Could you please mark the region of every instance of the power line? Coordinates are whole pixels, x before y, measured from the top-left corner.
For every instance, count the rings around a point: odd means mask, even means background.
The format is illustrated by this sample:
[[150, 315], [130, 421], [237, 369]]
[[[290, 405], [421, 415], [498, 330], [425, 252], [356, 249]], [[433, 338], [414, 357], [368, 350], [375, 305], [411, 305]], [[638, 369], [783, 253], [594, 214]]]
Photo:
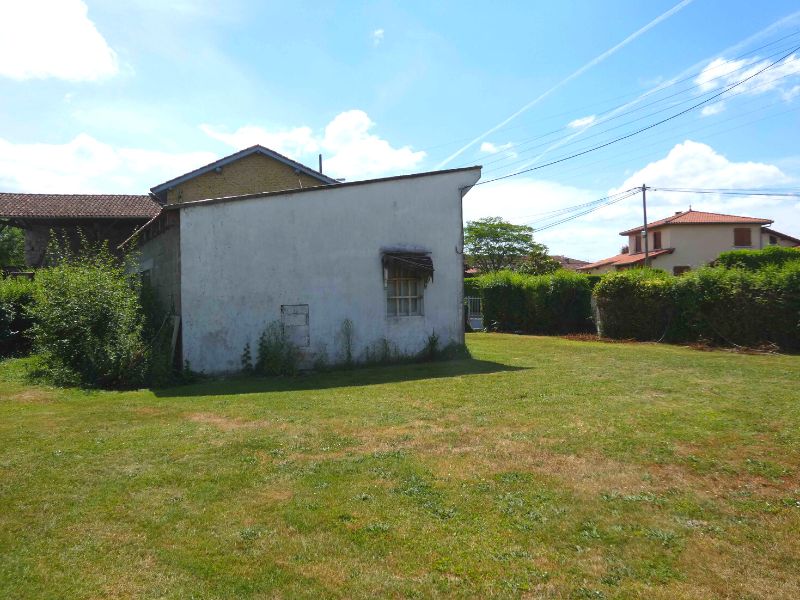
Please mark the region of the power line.
[[483, 185], [540, 169], [572, 159], [577, 157], [603, 148], [632, 137], [653, 128], [672, 120], [708, 103], [750, 80], [778, 64], [800, 49], [800, 45], [791, 51], [775, 61], [747, 77], [725, 88], [721, 91], [700, 102], [693, 105], [666, 118], [632, 132], [586, 150], [551, 161], [547, 163], [495, 178], [485, 181], [479, 182], [473, 185]]
[[640, 190], [639, 188], [634, 188], [630, 190], [629, 189], [627, 194], [604, 203], [600, 205], [586, 210], [540, 227], [534, 227], [534, 231], [539, 232], [562, 224], [576, 219], [601, 209], [602, 208], [615, 204], [638, 194]]
[[651, 187], [652, 191], [676, 193], [709, 194], [725, 196], [752, 196], [775, 197], [783, 197], [796, 198], [800, 197], [800, 191], [779, 193], [755, 191], [737, 190], [706, 189], [678, 188]]
[[[688, 87], [650, 102], [612, 116], [604, 118], [604, 115], [609, 114], [626, 106], [625, 104], [603, 111], [591, 125], [578, 131], [567, 125], [533, 137], [524, 139], [503, 150], [509, 150], [514, 149], [519, 150], [517, 154], [527, 152], [546, 145], [547, 142], [521, 150], [530, 143], [562, 131], [573, 130], [573, 136], [599, 124], [606, 123], [626, 116], [680, 95], [702, 87], [712, 82], [730, 77], [731, 74], [751, 68], [752, 63], [746, 63], [738, 68], [724, 73], [716, 77], [707, 80], [700, 84]], [[646, 118], [702, 96], [714, 92], [710, 90], [681, 101], [672, 103], [667, 107], [650, 113], [638, 118], [587, 137], [596, 137], [606, 132]], [[503, 156], [481, 162], [484, 166], [497, 163], [514, 157]], [[762, 58], [767, 59], [785, 52], [785, 47], [781, 50]], [[707, 70], [706, 68], [685, 79], [694, 79]], [[778, 80], [797, 75], [792, 73], [778, 78]], [[712, 70], [721, 68], [726, 65], [712, 66]], [[762, 87], [771, 82], [766, 82], [757, 87]], [[666, 89], [676, 84], [672, 84], [661, 89]], [[566, 136], [560, 139], [567, 139], [572, 136]], [[462, 163], [463, 166], [469, 163]]]

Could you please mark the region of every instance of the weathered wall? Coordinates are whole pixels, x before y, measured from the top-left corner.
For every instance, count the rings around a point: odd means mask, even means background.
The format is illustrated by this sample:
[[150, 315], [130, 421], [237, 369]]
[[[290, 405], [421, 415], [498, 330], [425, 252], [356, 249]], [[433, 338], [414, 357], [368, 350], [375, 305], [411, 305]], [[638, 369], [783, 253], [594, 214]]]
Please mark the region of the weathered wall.
[[[418, 352], [434, 330], [443, 344], [463, 341], [463, 278], [461, 188], [477, 182], [479, 171], [473, 170], [377, 182], [181, 208], [181, 260], [183, 339], [184, 356], [195, 369], [211, 372], [239, 370], [242, 350], [249, 341], [254, 354], [258, 338], [269, 322], [281, 319], [281, 305], [309, 305], [309, 346], [306, 356], [308, 362], [324, 354], [332, 362], [343, 360], [342, 325], [346, 318], [353, 321], [353, 348], [356, 358], [363, 358], [366, 349], [384, 339], [403, 353]], [[436, 275], [424, 291], [424, 316], [387, 317], [381, 248], [430, 250]]]
[[219, 173], [214, 171], [198, 176], [176, 186], [167, 192], [167, 203], [171, 204], [198, 200], [264, 192], [278, 191], [323, 185], [319, 180], [302, 173], [296, 174], [294, 168], [261, 154], [251, 154], [223, 166]]
[[60, 240], [66, 241], [72, 250], [78, 250], [80, 246], [81, 233], [89, 242], [107, 241], [112, 252], [117, 252], [117, 246], [127, 239], [136, 229], [145, 223], [144, 219], [132, 220], [98, 219], [96, 220], [81, 220], [63, 221], [51, 220], [31, 221], [25, 222], [25, 261], [27, 266], [38, 267], [43, 266], [46, 255], [47, 248], [51, 238], [51, 231], [55, 232]]
[[181, 315], [180, 270], [181, 259], [180, 252], [180, 242], [179, 211], [169, 212], [161, 215], [168, 222], [163, 224], [156, 222], [158, 230], [153, 232], [146, 232], [149, 238], [139, 244], [139, 271], [146, 274], [155, 290], [162, 308], [177, 315]]

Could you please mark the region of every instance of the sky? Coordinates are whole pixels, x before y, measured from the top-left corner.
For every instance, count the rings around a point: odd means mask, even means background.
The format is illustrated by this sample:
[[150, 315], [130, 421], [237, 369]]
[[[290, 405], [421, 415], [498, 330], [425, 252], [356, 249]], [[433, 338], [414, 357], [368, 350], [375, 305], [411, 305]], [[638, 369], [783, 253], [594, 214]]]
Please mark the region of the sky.
[[[464, 198], [464, 220], [495, 216], [535, 227], [535, 238], [556, 253], [590, 261], [616, 254], [624, 241], [617, 233], [642, 222], [641, 195], [632, 196], [558, 225], [560, 211], [636, 187], [800, 191], [800, 8], [795, 1], [703, 0], [564, 0], [557, 2], [273, 2], [261, 0], [0, 0], [0, 191], [76, 193], [145, 193], [153, 186], [257, 142], [314, 167], [321, 153], [325, 173], [347, 181], [481, 164], [482, 180]], [[660, 192], [647, 192], [650, 221], [689, 208], [775, 219], [774, 228], [800, 238], [800, 198]], [[614, 141], [678, 113], [684, 114], [618, 141]]]

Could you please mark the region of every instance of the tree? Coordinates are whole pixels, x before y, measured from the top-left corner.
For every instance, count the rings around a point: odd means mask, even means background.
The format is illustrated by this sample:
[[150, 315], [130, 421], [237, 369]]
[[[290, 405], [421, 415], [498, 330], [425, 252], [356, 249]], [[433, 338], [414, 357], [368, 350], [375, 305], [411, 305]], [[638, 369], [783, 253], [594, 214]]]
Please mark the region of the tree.
[[0, 223], [0, 266], [24, 266], [24, 236], [22, 230]]
[[533, 227], [512, 224], [499, 217], [487, 217], [474, 221], [467, 222], [464, 232], [464, 248], [469, 264], [483, 272], [497, 271], [503, 269], [513, 269], [533, 274], [541, 274], [553, 272], [560, 267], [559, 263], [548, 256], [546, 246], [533, 241]]

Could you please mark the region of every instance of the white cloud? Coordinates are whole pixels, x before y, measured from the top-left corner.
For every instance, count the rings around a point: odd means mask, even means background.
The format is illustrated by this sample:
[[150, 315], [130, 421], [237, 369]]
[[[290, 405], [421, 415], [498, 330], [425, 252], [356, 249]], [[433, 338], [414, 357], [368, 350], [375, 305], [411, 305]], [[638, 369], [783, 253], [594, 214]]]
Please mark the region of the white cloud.
[[0, 25], [0, 75], [18, 80], [47, 78], [51, 77], [73, 81], [93, 81], [116, 74], [119, 69], [117, 56], [89, 18], [86, 4], [80, 0], [14, 0], [3, 3]]
[[576, 119], [568, 123], [568, 128], [582, 128], [594, 124], [596, 120], [596, 115], [590, 115], [585, 117]]
[[701, 113], [702, 116], [712, 116], [721, 112], [725, 110], [725, 102], [718, 102], [713, 104], [707, 105], [702, 108]]
[[[772, 60], [760, 60], [756, 58], [744, 60], [728, 60], [721, 58], [714, 59], [704, 68], [695, 80], [702, 92], [710, 92], [714, 90], [721, 90], [746, 78], [753, 77], [731, 91], [731, 94], [756, 95], [764, 94], [773, 91], [777, 91], [785, 101], [789, 101], [800, 93], [800, 85], [795, 85], [800, 78], [800, 60], [795, 53], [781, 62], [756, 76], [756, 74], [770, 64]], [[705, 116], [716, 114], [724, 110], [724, 106], [720, 105], [712, 112], [706, 112], [711, 107], [705, 107], [701, 113]]]
[[333, 176], [351, 179], [373, 177], [410, 170], [417, 166], [427, 155], [422, 151], [413, 151], [410, 146], [395, 148], [389, 142], [369, 132], [376, 125], [363, 110], [351, 110], [340, 113], [326, 126], [322, 135], [315, 135], [309, 126], [275, 131], [248, 125], [228, 134], [207, 125], [200, 126], [206, 134], [237, 149], [259, 143], [297, 160], [305, 159], [315, 165], [313, 154], [319, 152], [324, 154], [324, 171]]
[[146, 193], [150, 187], [213, 161], [219, 157], [207, 152], [170, 153], [133, 148], [115, 148], [86, 134], [81, 134], [65, 144], [16, 144], [0, 138], [0, 189], [7, 191], [64, 193]]
[[385, 33], [384, 29], [380, 28], [375, 30], [371, 33], [371, 38], [374, 46], [378, 46], [383, 42]]
[[504, 151], [508, 150], [513, 147], [513, 143], [509, 142], [505, 144], [499, 145], [489, 142], [483, 142], [480, 147], [480, 151], [491, 154], [495, 154]]

